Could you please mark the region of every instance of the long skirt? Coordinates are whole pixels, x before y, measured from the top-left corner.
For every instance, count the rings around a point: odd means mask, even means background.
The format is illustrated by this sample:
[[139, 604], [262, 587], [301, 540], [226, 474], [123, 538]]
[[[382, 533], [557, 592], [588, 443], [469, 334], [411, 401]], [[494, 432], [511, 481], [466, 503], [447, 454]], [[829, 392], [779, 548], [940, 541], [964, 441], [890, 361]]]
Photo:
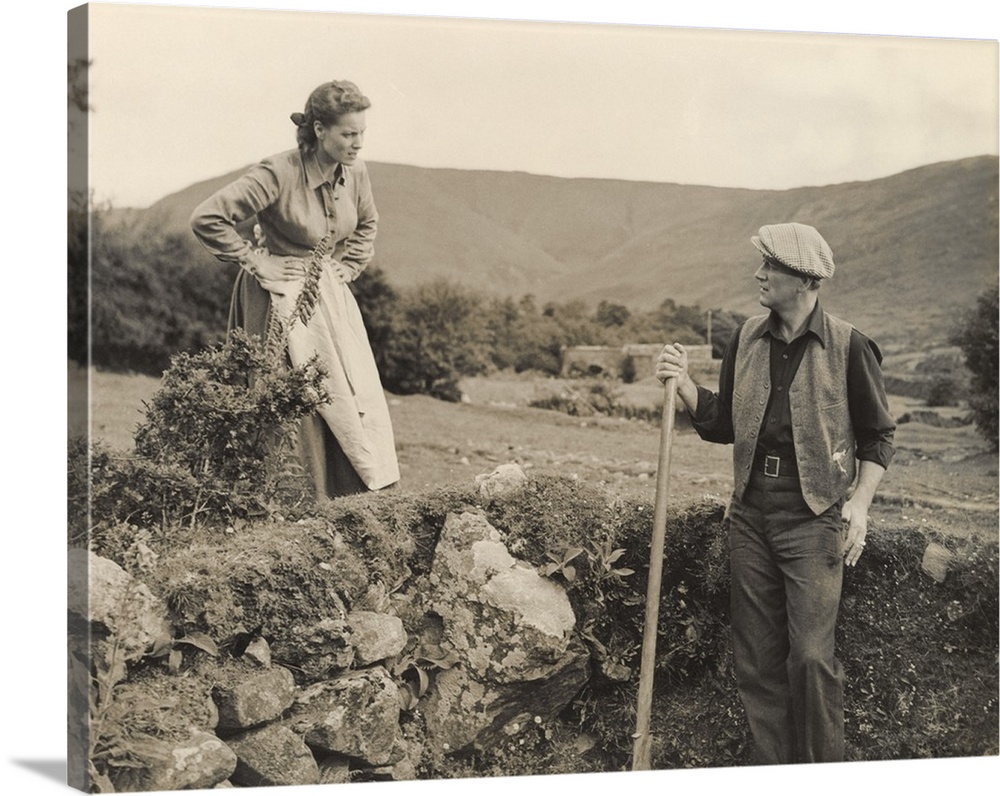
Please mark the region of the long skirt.
[[[326, 372], [325, 384], [332, 400], [320, 407], [316, 414], [305, 418], [299, 430], [299, 448], [304, 467], [311, 475], [318, 497], [333, 497], [383, 488], [400, 480], [392, 427], [387, 404], [362, 318], [355, 299], [347, 284], [336, 282], [326, 270], [321, 278], [315, 310], [308, 324], [291, 323], [288, 333], [288, 356], [294, 366], [302, 365], [317, 354]], [[245, 328], [249, 333], [265, 335], [272, 311], [287, 319], [293, 308], [301, 282], [270, 283], [266, 291], [255, 278], [241, 271], [234, 286], [229, 317], [229, 328]]]

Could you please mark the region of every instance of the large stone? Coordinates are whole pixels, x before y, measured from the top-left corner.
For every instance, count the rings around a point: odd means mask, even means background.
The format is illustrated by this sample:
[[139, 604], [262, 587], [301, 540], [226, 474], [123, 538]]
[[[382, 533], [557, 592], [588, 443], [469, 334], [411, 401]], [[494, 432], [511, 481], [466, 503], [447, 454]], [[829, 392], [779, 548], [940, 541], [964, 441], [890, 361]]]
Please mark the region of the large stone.
[[482, 516], [470, 513], [448, 516], [437, 546], [431, 573], [430, 608], [444, 620], [446, 644], [457, 652], [465, 667], [480, 678], [496, 682], [533, 680], [540, 676], [566, 652], [575, 626], [575, 616], [564, 590], [551, 580], [541, 577], [536, 569], [514, 559], [507, 550], [498, 531]]
[[74, 615], [97, 625], [102, 633], [116, 636], [117, 647], [125, 658], [136, 658], [146, 652], [156, 640], [171, 635], [165, 604], [151, 592], [147, 586], [133, 577], [116, 563], [85, 550], [71, 549], [68, 553], [68, 605], [71, 623]]
[[367, 666], [398, 655], [405, 647], [407, 640], [407, 634], [402, 622], [398, 617], [386, 614], [369, 611], [355, 611], [348, 616], [348, 623], [352, 632], [351, 639], [355, 652], [354, 658], [356, 666]]
[[574, 641], [564, 655], [534, 681], [495, 683], [481, 680], [460, 665], [437, 673], [433, 687], [421, 704], [426, 720], [426, 745], [433, 759], [440, 760], [444, 755], [471, 747], [488, 749], [498, 740], [539, 717], [550, 720], [575, 698], [589, 677], [589, 652], [582, 643]]
[[263, 724], [280, 716], [293, 702], [296, 688], [293, 675], [288, 669], [278, 666], [250, 674], [235, 684], [217, 685], [212, 689], [212, 696], [218, 709], [218, 726], [221, 731], [246, 729]]
[[327, 618], [314, 623], [289, 627], [270, 645], [273, 659], [294, 668], [305, 682], [314, 682], [326, 679], [332, 675], [348, 669], [353, 665], [355, 652], [351, 642], [351, 629], [344, 618]]
[[227, 740], [228, 744], [236, 754], [237, 762], [231, 779], [234, 784], [247, 787], [310, 785], [319, 783], [319, 767], [310, 750], [299, 735], [281, 724], [272, 724], [259, 728], [250, 730]]
[[149, 736], [130, 739], [128, 745], [130, 757], [140, 765], [123, 768], [111, 768], [110, 776], [117, 791], [164, 791], [211, 788], [229, 779], [237, 765], [236, 755], [230, 747], [213, 734], [200, 731], [192, 731], [190, 738], [182, 741], [167, 741]]
[[285, 724], [302, 735], [310, 746], [324, 753], [335, 753], [355, 758], [369, 765], [380, 766], [391, 762], [399, 726], [399, 705], [398, 687], [384, 667], [377, 667], [349, 672], [331, 680], [315, 684], [299, 692]]
[[585, 647], [574, 639], [575, 616], [563, 588], [510, 555], [499, 532], [482, 516], [468, 513], [447, 516], [435, 553], [424, 605], [440, 619], [441, 632], [429, 641], [457, 658], [457, 663], [436, 671], [431, 689], [421, 703], [425, 715], [428, 747], [434, 757], [471, 746], [484, 747], [512, 724], [538, 716], [549, 718], [568, 704], [587, 680], [589, 656]]

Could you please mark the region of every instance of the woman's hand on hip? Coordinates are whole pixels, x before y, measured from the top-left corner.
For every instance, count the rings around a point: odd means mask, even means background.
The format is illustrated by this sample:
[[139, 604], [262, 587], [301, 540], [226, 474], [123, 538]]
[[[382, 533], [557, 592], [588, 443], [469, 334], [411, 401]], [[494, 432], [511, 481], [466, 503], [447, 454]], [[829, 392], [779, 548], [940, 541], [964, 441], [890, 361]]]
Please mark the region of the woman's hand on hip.
[[303, 278], [307, 271], [306, 263], [302, 258], [292, 257], [262, 255], [254, 253], [247, 258], [252, 271], [261, 282], [277, 282], [294, 280]]

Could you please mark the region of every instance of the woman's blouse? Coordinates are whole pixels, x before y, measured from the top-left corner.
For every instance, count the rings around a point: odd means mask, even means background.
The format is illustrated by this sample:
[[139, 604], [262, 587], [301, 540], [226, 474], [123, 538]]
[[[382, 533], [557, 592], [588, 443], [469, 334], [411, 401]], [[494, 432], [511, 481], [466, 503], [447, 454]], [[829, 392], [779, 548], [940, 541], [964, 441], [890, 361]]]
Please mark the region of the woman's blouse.
[[192, 229], [204, 246], [221, 260], [238, 262], [249, 254], [253, 244], [241, 237], [235, 226], [256, 216], [270, 254], [306, 258], [327, 232], [333, 231], [333, 256], [358, 275], [372, 259], [378, 216], [373, 199], [367, 167], [362, 161], [346, 166], [339, 163], [330, 178], [324, 178], [314, 154], [294, 149], [273, 156], [250, 168], [245, 174], [215, 193], [196, 208], [191, 219]]

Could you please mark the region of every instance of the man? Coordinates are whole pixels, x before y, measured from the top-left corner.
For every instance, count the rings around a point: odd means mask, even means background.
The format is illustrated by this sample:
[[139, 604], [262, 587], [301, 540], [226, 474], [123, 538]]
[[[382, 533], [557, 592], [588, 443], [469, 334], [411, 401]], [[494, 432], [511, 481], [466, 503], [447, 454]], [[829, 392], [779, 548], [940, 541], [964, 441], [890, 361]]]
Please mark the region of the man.
[[746, 711], [760, 763], [840, 761], [844, 756], [843, 669], [834, 654], [834, 630], [840, 599], [844, 563], [853, 567], [864, 551], [869, 505], [893, 454], [894, 422], [887, 409], [879, 348], [849, 324], [825, 313], [819, 305], [820, 285], [835, 273], [832, 251], [816, 228], [798, 223], [764, 225], [750, 241], [763, 256], [755, 277], [759, 285], [759, 301], [770, 313], [748, 319], [734, 334], [722, 359], [718, 394], [696, 385], [688, 374], [686, 350], [679, 343], [665, 346], [654, 368], [660, 381], [677, 378], [677, 390], [699, 435], [707, 441], [734, 444], [734, 490], [727, 514], [730, 538], [732, 635], [737, 686]]

